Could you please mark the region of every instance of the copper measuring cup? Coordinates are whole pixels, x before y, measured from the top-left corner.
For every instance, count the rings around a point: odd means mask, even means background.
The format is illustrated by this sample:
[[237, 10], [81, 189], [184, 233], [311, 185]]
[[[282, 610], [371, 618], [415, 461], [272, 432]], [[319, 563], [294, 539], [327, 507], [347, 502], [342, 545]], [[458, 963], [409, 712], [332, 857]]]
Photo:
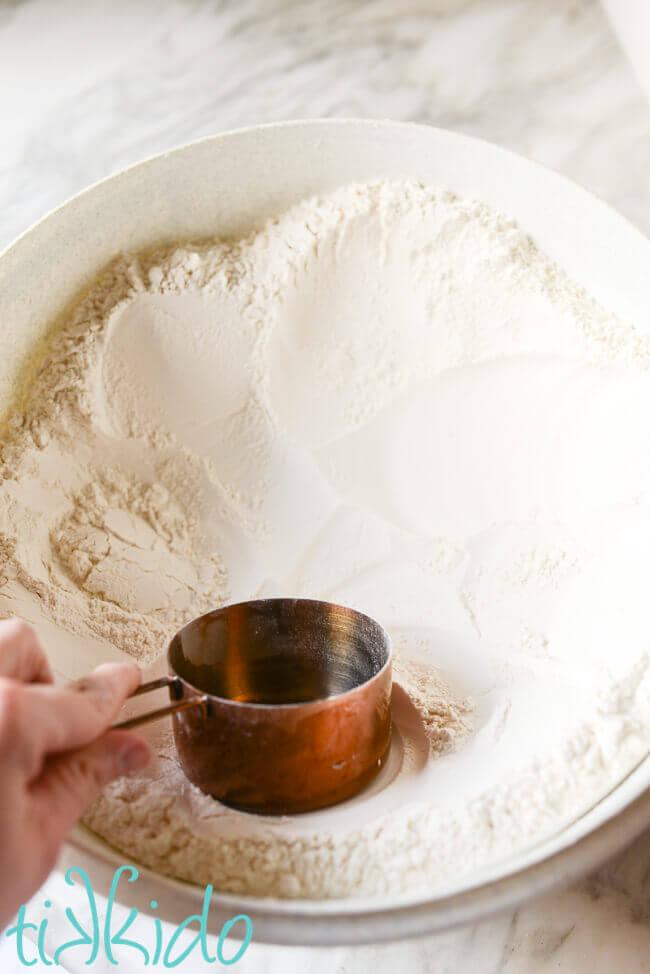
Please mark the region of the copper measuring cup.
[[375, 620], [354, 610], [326, 602], [303, 599], [266, 599], [230, 605], [197, 618], [180, 630], [170, 642], [167, 653], [169, 676], [140, 686], [135, 695], [168, 686], [172, 704], [116, 725], [127, 728], [171, 714], [178, 758], [187, 778], [204, 791], [227, 804], [249, 811], [283, 814], [307, 811], [335, 804], [357, 793], [376, 776], [388, 752], [391, 730], [391, 638]]

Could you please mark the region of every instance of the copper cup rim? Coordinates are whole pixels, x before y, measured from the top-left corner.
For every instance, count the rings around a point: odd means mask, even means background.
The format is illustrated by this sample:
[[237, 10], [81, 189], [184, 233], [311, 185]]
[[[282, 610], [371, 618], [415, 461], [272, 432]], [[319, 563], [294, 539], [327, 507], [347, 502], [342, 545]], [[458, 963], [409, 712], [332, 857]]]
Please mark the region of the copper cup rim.
[[[202, 697], [220, 704], [240, 708], [250, 712], [257, 711], [271, 712], [275, 714], [284, 709], [293, 710], [300, 707], [307, 711], [342, 702], [365, 690], [375, 682], [382, 678], [391, 665], [393, 656], [393, 647], [391, 638], [384, 626], [371, 616], [351, 607], [324, 600], [303, 598], [277, 597], [277, 598], [245, 600], [228, 604], [195, 617], [188, 622], [177, 631], [168, 643], [166, 655], [169, 672], [176, 679]], [[378, 630], [386, 649], [386, 660], [378, 671], [368, 678], [344, 691], [305, 701], [281, 703], [268, 703], [249, 701], [240, 701], [210, 693], [197, 686], [178, 672], [171, 661], [171, 651], [174, 640], [190, 627], [209, 616], [235, 608], [254, 604], [273, 602], [297, 602], [336, 608], [368, 621]]]

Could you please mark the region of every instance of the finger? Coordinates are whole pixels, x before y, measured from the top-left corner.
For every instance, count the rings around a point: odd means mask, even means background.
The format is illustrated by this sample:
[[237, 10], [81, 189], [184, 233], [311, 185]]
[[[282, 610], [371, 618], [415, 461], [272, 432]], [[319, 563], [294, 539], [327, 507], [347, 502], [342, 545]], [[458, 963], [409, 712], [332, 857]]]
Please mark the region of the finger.
[[84, 679], [67, 687], [48, 685], [23, 685], [10, 681], [0, 681], [0, 749], [4, 751], [5, 758], [21, 768], [30, 780], [39, 774], [46, 756], [83, 747], [102, 735], [110, 726], [124, 701], [141, 682], [141, 672], [134, 663], [113, 663], [100, 666]]
[[52, 683], [53, 678], [49, 663], [32, 626], [18, 618], [0, 621], [0, 675], [26, 683]]
[[144, 767], [150, 759], [151, 753], [147, 742], [134, 732], [120, 731], [110, 731], [97, 740], [81, 749], [51, 758], [46, 762], [41, 775], [29, 790], [33, 811], [50, 847], [60, 845], [68, 831], [78, 820], [85, 810], [115, 778]]

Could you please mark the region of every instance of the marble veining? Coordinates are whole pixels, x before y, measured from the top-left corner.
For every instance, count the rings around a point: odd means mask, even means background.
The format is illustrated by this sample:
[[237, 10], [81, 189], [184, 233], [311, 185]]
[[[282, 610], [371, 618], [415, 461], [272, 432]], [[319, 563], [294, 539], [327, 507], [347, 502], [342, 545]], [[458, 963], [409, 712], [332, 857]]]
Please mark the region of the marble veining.
[[[650, 232], [650, 110], [597, 0], [301, 0], [46, 0], [0, 0], [0, 248], [8, 243], [35, 220], [90, 183], [146, 156], [218, 131], [254, 123], [317, 116], [388, 117], [440, 125], [495, 141], [562, 171], [606, 199], [646, 232]], [[417, 941], [352, 949], [292, 949], [254, 945], [236, 969], [246, 972], [327, 974], [412, 972], [416, 974], [541, 974], [545, 972], [641, 972], [650, 970], [650, 832], [583, 883], [476, 926]], [[54, 900], [62, 888], [55, 876], [46, 887]]]

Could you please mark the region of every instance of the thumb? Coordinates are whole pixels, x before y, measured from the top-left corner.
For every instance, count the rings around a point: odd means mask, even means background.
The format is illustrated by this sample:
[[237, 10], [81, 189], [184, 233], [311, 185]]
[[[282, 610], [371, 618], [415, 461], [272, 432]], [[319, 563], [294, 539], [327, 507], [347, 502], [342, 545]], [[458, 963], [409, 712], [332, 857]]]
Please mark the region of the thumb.
[[62, 841], [68, 831], [78, 820], [86, 809], [101, 793], [111, 780], [144, 767], [151, 758], [150, 748], [144, 739], [135, 733], [126, 731], [110, 731], [85, 747], [53, 757], [46, 762], [42, 773], [31, 787], [32, 798], [36, 805], [35, 812], [42, 811], [42, 822], [53, 841]]

